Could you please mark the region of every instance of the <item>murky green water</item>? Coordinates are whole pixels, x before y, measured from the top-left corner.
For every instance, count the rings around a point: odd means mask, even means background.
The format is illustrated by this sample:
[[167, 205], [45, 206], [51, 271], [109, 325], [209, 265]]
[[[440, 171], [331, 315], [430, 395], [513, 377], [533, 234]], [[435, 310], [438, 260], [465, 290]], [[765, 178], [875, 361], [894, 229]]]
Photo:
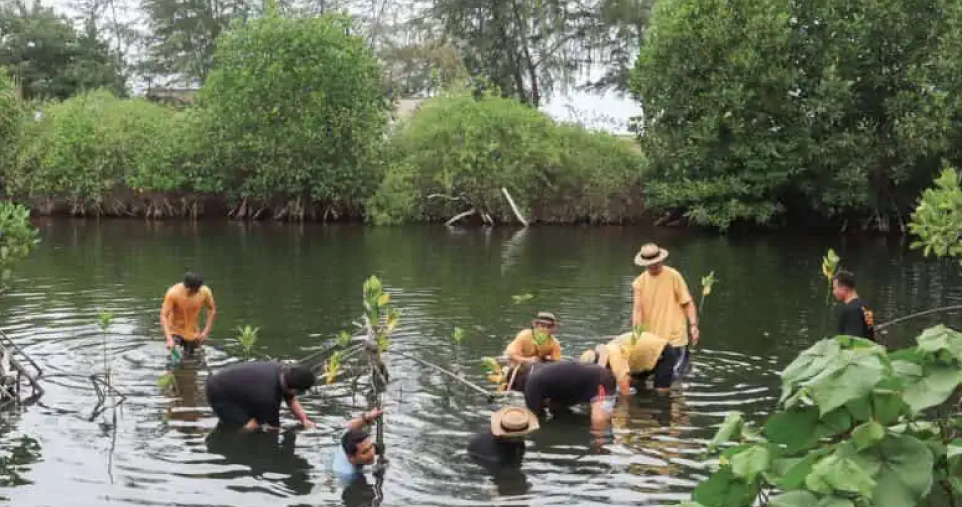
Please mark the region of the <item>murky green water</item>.
[[[860, 277], [862, 295], [875, 305], [879, 322], [919, 309], [962, 302], [958, 265], [924, 261], [897, 239], [844, 240], [803, 236], [738, 239], [638, 228], [447, 229], [443, 227], [367, 228], [356, 226], [285, 226], [270, 224], [102, 222], [40, 220], [44, 241], [39, 251], [19, 268], [17, 289], [0, 299], [0, 326], [45, 367], [47, 393], [38, 404], [0, 415], [0, 502], [18, 507], [130, 505], [237, 506], [372, 504], [391, 505], [661, 505], [684, 499], [704, 473], [700, 453], [728, 409], [763, 417], [777, 397], [777, 371], [829, 326], [825, 305], [826, 288], [819, 276], [820, 256], [833, 245]], [[469, 333], [461, 352], [470, 378], [487, 386], [480, 364], [467, 361], [496, 354], [537, 309], [554, 310], [563, 320], [559, 335], [566, 354], [576, 355], [599, 337], [628, 329], [633, 252], [647, 239], [655, 239], [671, 250], [671, 264], [681, 269], [693, 287], [712, 269], [719, 280], [702, 316], [703, 348], [694, 356], [695, 372], [669, 403], [640, 398], [619, 409], [614, 436], [599, 447], [580, 421], [549, 423], [530, 441], [522, 476], [493, 477], [468, 459], [463, 448], [473, 432], [485, 426], [494, 404], [405, 358], [387, 358], [393, 377], [387, 398], [386, 442], [391, 465], [379, 489], [340, 491], [327, 470], [339, 427], [364, 404], [339, 385], [303, 402], [320, 430], [244, 439], [207, 438], [216, 422], [202, 395], [207, 373], [237, 359], [238, 348], [230, 339], [240, 324], [261, 326], [259, 353], [297, 359], [319, 348], [360, 314], [360, 284], [370, 273], [380, 274], [403, 313], [402, 327], [391, 347], [451, 367], [455, 356], [451, 332], [457, 324]], [[162, 294], [189, 267], [203, 271], [221, 310], [205, 363], [185, 365], [176, 375], [180, 398], [162, 394], [155, 383], [165, 364], [158, 315]], [[100, 307], [117, 313], [109, 339], [109, 355], [119, 388], [129, 396], [121, 411], [89, 420], [97, 395], [80, 376], [100, 369], [104, 354], [94, 317]], [[889, 342], [907, 342], [930, 319], [892, 330]], [[515, 305], [511, 295], [533, 293], [533, 301]]]

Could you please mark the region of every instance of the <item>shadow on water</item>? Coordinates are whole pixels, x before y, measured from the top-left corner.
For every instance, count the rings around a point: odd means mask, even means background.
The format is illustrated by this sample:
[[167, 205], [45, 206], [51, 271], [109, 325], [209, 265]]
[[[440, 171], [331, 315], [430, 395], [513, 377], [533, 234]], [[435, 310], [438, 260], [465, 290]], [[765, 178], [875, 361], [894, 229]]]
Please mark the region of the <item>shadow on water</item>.
[[[931, 307], [962, 303], [962, 281], [955, 263], [927, 262], [892, 239], [841, 240], [816, 237], [721, 237], [630, 227], [554, 227], [467, 229], [419, 226], [388, 228], [200, 222], [81, 221], [39, 220], [44, 243], [17, 270], [16, 289], [0, 298], [0, 326], [50, 374], [42, 402], [0, 418], [0, 503], [26, 507], [119, 506], [406, 505], [667, 505], [684, 500], [706, 472], [702, 452], [729, 410], [740, 410], [757, 419], [765, 416], [778, 398], [778, 369], [830, 329], [832, 320], [819, 265], [825, 250], [832, 245], [859, 276], [859, 291], [873, 304], [879, 321]], [[508, 340], [540, 309], [552, 310], [562, 319], [559, 334], [564, 354], [575, 357], [607, 336], [627, 330], [631, 307], [630, 282], [639, 272], [630, 262], [640, 243], [653, 238], [671, 251], [670, 264], [680, 269], [692, 287], [711, 270], [719, 280], [701, 315], [703, 343], [693, 356], [693, 374], [667, 399], [643, 392], [617, 407], [612, 431], [600, 437], [591, 436], [583, 411], [553, 420], [531, 437], [521, 473], [485, 468], [466, 455], [466, 444], [498, 405], [397, 354], [385, 359], [393, 377], [386, 396], [386, 441], [391, 462], [379, 491], [375, 477], [344, 491], [329, 474], [330, 459], [345, 421], [369, 407], [342, 382], [302, 401], [319, 430], [245, 436], [218, 430], [202, 389], [208, 375], [241, 356], [233, 330], [247, 324], [261, 327], [257, 353], [295, 359], [324, 347], [360, 313], [360, 282], [373, 273], [379, 274], [403, 315], [391, 348], [455, 369], [454, 325], [465, 329], [460, 369], [473, 382], [488, 386], [479, 358], [499, 354]], [[203, 272], [220, 310], [208, 350], [174, 370], [175, 392], [163, 393], [156, 384], [167, 363], [157, 317], [163, 292], [189, 268]], [[118, 411], [87, 420], [97, 398], [84, 376], [103, 369], [103, 339], [94, 321], [99, 308], [116, 313], [106, 345], [116, 384], [129, 398]], [[889, 343], [907, 343], [935, 317], [891, 329]], [[534, 298], [517, 304], [511, 296], [527, 293]], [[948, 324], [962, 324], [958, 316], [947, 316]], [[283, 407], [284, 423], [294, 423]]]

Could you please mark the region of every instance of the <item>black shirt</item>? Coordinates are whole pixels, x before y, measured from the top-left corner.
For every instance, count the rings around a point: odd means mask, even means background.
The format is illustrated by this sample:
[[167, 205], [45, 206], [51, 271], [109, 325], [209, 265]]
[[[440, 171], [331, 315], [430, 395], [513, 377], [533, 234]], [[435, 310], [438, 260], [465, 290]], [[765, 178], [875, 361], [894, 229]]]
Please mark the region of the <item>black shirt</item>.
[[504, 466], [517, 466], [521, 464], [525, 451], [525, 440], [520, 438], [504, 439], [497, 439], [489, 428], [474, 436], [468, 444], [468, 451], [470, 455], [488, 464], [494, 464]]
[[616, 383], [611, 371], [598, 365], [569, 361], [535, 364], [526, 381], [524, 394], [527, 407], [536, 414], [542, 415], [546, 399], [550, 399], [552, 406], [565, 407], [589, 402], [599, 394], [599, 386], [603, 386], [607, 396], [615, 395]]
[[234, 364], [208, 378], [206, 383], [210, 403], [228, 403], [245, 412], [248, 418], [255, 418], [259, 423], [279, 427], [281, 400], [289, 402], [291, 398], [284, 394], [280, 378], [281, 368], [280, 363], [261, 361]]
[[839, 317], [838, 328], [839, 334], [860, 337], [875, 341], [874, 324], [874, 319], [872, 311], [867, 308], [863, 300], [859, 298], [855, 298], [842, 306]]

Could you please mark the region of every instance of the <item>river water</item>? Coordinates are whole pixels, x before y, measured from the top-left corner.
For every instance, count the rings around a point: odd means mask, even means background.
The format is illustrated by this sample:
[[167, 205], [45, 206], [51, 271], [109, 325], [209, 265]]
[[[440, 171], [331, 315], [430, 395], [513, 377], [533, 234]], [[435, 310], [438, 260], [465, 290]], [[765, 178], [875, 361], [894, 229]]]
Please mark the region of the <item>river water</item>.
[[[390, 228], [200, 222], [91, 221], [38, 219], [44, 243], [17, 268], [15, 288], [0, 300], [2, 328], [44, 368], [46, 394], [37, 404], [0, 414], [0, 505], [57, 507], [117, 505], [201, 506], [322, 505], [667, 505], [684, 500], [705, 473], [703, 449], [727, 411], [735, 409], [761, 419], [778, 399], [778, 370], [830, 328], [820, 257], [832, 245], [860, 278], [860, 292], [874, 307], [879, 321], [930, 307], [962, 303], [958, 264], [923, 259], [898, 238], [849, 239], [803, 236], [733, 238], [662, 229], [599, 227], [448, 229], [437, 225]], [[344, 383], [322, 388], [302, 402], [319, 429], [240, 439], [211, 432], [216, 422], [203, 396], [203, 382], [210, 373], [239, 358], [234, 329], [247, 324], [261, 327], [257, 353], [282, 358], [300, 358], [322, 347], [361, 314], [360, 288], [365, 277], [378, 273], [403, 315], [391, 348], [453, 368], [457, 356], [451, 335], [454, 325], [467, 331], [459, 356], [467, 377], [487, 387], [479, 357], [497, 355], [536, 310], [553, 310], [562, 320], [559, 335], [565, 354], [575, 356], [604, 336], [628, 330], [633, 254], [645, 240], [656, 240], [671, 251], [670, 264], [680, 269], [696, 293], [700, 277], [713, 270], [719, 280], [701, 312], [703, 344], [694, 357], [695, 370], [670, 400], [637, 399], [617, 409], [614, 434], [601, 441], [592, 438], [583, 419], [551, 421], [530, 439], [522, 475], [493, 475], [467, 458], [464, 448], [472, 433], [484, 427], [495, 404], [408, 359], [387, 355], [392, 378], [386, 397], [385, 441], [390, 464], [381, 484], [369, 477], [368, 486], [341, 491], [327, 469], [342, 423], [366, 407]], [[163, 293], [188, 267], [202, 272], [215, 295], [220, 314], [203, 360], [184, 363], [175, 376], [179, 395], [165, 393], [156, 385], [166, 360], [157, 316]], [[106, 341], [116, 387], [128, 396], [121, 409], [90, 418], [98, 397], [83, 377], [104, 368], [104, 341], [95, 320], [100, 309], [116, 313]], [[891, 328], [889, 344], [906, 344], [931, 318]], [[532, 293], [530, 301], [516, 303], [511, 296]]]

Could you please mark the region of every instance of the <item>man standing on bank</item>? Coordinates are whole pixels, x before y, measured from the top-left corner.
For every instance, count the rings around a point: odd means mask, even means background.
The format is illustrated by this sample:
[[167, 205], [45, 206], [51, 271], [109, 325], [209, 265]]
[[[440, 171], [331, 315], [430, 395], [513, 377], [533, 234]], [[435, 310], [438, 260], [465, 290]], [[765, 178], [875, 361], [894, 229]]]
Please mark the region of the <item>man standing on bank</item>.
[[673, 370], [674, 380], [681, 378], [687, 371], [689, 364], [689, 336], [691, 345], [697, 345], [700, 337], [696, 307], [683, 276], [676, 270], [663, 264], [668, 256], [668, 251], [651, 242], [643, 246], [635, 258], [635, 264], [647, 269], [632, 282], [633, 298], [632, 327], [643, 326], [644, 330], [668, 340], [676, 360]]
[[[169, 288], [165, 295], [160, 314], [161, 323], [165, 336], [167, 349], [171, 350], [176, 346], [182, 347], [185, 356], [191, 356], [198, 347], [208, 338], [217, 314], [215, 302], [210, 288], [204, 285], [202, 276], [189, 272], [185, 274], [183, 282], [176, 284]], [[207, 308], [206, 322], [203, 331], [199, 331], [198, 322], [202, 308]]]
[[838, 333], [842, 335], [854, 336], [876, 341], [874, 329], [874, 316], [872, 311], [868, 308], [855, 289], [856, 281], [854, 274], [848, 271], [840, 270], [833, 279], [833, 294], [838, 301], [843, 303], [838, 322]]
[[206, 395], [211, 407], [224, 427], [242, 427], [247, 430], [280, 428], [280, 404], [283, 399], [292, 413], [304, 427], [309, 429], [314, 427], [314, 423], [308, 418], [296, 396], [304, 393], [314, 385], [316, 377], [310, 369], [300, 366], [288, 365], [271, 361], [253, 361], [233, 364], [209, 377], [206, 382]]

